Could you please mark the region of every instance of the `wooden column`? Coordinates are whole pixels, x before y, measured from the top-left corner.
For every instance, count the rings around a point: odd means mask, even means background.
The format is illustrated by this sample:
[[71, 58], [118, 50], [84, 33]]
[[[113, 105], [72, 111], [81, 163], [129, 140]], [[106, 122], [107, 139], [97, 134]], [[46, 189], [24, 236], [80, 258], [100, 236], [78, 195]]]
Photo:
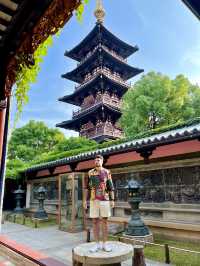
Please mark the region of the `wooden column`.
[[0, 109], [0, 160], [1, 162], [2, 155], [3, 141], [4, 133], [5, 121], [5, 117], [6, 109]]

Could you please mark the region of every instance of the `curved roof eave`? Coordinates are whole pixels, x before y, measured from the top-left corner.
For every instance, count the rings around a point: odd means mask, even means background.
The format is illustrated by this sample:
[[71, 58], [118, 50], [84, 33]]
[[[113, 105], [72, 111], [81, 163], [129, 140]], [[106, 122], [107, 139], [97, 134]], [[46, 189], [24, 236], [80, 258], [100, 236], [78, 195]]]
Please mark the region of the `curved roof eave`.
[[[84, 86], [79, 89], [75, 90], [72, 94], [66, 95], [62, 97], [61, 97], [57, 100], [66, 103], [72, 104], [78, 106], [82, 105], [81, 104], [81, 103], [76, 101], [75, 98], [76, 97], [81, 94], [80, 93], [82, 90], [84, 94], [84, 91], [87, 91], [87, 87], [91, 86], [100, 76], [100, 74], [96, 76], [94, 80], [90, 81], [92, 82], [85, 85], [87, 86]], [[118, 90], [121, 90], [122, 95], [127, 92], [128, 88], [127, 86], [123, 86], [123, 85], [116, 82], [103, 74], [102, 73], [102, 77], [109, 80], [109, 82], [110, 82], [116, 86], [117, 86]]]
[[102, 29], [105, 33], [106, 34], [112, 38], [113, 42], [114, 42], [119, 46], [123, 47], [124, 53], [124, 58], [126, 58], [138, 50], [139, 50], [138, 46], [133, 46], [123, 41], [112, 33], [104, 26], [102, 24], [98, 24], [98, 22], [95, 26], [81, 42], [72, 49], [68, 51], [66, 51], [64, 55], [80, 62], [82, 58], [81, 56], [78, 56], [79, 51], [88, 43], [94, 34], [96, 34], [97, 31], [99, 26], [101, 27], [101, 31]]
[[86, 74], [86, 67], [91, 65], [92, 66], [91, 62], [95, 62], [95, 58], [97, 58], [99, 53], [103, 53], [103, 59], [106, 60], [112, 60], [119, 68], [123, 68], [127, 71], [124, 71], [124, 75], [122, 75], [125, 80], [127, 80], [133, 77], [138, 74], [142, 73], [145, 70], [133, 67], [127, 63], [113, 56], [107, 51], [102, 47], [102, 51], [104, 52], [100, 52], [98, 48], [88, 59], [78, 66], [73, 70], [62, 75], [62, 77], [66, 78], [75, 82], [79, 82], [80, 83], [84, 81], [79, 77], [78, 76], [79, 73], [83, 72], [83, 75]]
[[78, 121], [84, 119], [84, 117], [88, 116], [88, 114], [93, 114], [97, 112], [97, 110], [103, 106], [107, 108], [111, 112], [113, 112], [119, 115], [121, 115], [121, 113], [120, 109], [114, 107], [109, 105], [110, 104], [101, 103], [100, 101], [100, 103], [90, 108], [83, 113], [82, 113], [78, 116], [73, 118], [73, 119], [61, 122], [61, 123], [56, 124], [56, 127], [62, 127], [67, 129], [67, 127], [66, 126], [71, 124], [72, 128], [71, 126], [72, 129], [76, 130], [77, 127], [72, 126], [76, 123], [78, 123]]
[[98, 27], [97, 23], [94, 27], [87, 35], [82, 41], [73, 48], [70, 50], [65, 52], [64, 55], [68, 57], [78, 61], [80, 62], [82, 58], [78, 57], [77, 54], [80, 50], [82, 45], [83, 47], [90, 39], [95, 33]]
[[54, 167], [60, 165], [65, 165], [74, 162], [79, 162], [83, 160], [92, 159], [97, 154], [107, 155], [110, 154], [115, 154], [126, 151], [133, 151], [139, 149], [148, 147], [154, 145], [158, 146], [165, 145], [175, 142], [190, 140], [195, 139], [200, 139], [200, 122], [187, 126], [181, 127], [183, 128], [174, 129], [161, 133], [155, 134], [151, 136], [138, 139], [134, 139], [134, 140], [111, 146], [107, 148], [103, 148], [92, 151], [85, 152], [72, 156], [46, 163], [44, 163], [31, 167], [26, 170], [26, 173], [34, 171], [38, 171], [50, 167]]

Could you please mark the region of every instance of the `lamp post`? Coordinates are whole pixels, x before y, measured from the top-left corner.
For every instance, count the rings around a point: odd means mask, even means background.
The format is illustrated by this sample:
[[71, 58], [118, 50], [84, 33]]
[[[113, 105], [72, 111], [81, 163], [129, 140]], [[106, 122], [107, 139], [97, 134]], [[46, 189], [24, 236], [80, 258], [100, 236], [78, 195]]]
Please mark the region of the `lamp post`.
[[34, 215], [34, 218], [41, 219], [48, 219], [48, 217], [46, 211], [44, 209], [44, 202], [46, 195], [45, 196], [46, 192], [46, 189], [42, 186], [40, 186], [36, 192], [37, 194], [37, 198], [39, 202], [39, 206], [37, 210]]
[[21, 185], [19, 185], [17, 191], [16, 189], [13, 193], [15, 194], [16, 205], [16, 209], [15, 207], [14, 212], [18, 214], [22, 214], [23, 212], [23, 208], [21, 206], [21, 202], [23, 198], [23, 193], [24, 195], [25, 191], [21, 189]]
[[131, 207], [131, 218], [128, 224], [127, 228], [125, 232], [125, 235], [127, 235], [135, 237], [141, 237], [143, 238], [150, 235], [150, 233], [148, 227], [145, 225], [140, 216], [139, 205], [140, 204], [142, 200], [140, 196], [140, 190], [142, 187], [139, 182], [133, 179], [131, 179], [128, 183], [128, 184], [125, 188], [129, 189], [128, 190], [128, 201]]

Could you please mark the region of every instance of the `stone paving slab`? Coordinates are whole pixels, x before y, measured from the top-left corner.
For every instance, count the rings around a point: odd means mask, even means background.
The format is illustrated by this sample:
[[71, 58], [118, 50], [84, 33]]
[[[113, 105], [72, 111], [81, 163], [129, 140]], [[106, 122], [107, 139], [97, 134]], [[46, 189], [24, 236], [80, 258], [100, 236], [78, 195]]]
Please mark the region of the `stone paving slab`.
[[[75, 233], [71, 233], [65, 232], [58, 230], [57, 226], [53, 226], [46, 228], [32, 228], [22, 225], [16, 224], [9, 222], [5, 222], [2, 226], [2, 231], [1, 233], [5, 235], [9, 238], [19, 243], [30, 247], [35, 250], [39, 251], [48, 255], [64, 263], [72, 263], [72, 249], [79, 244], [85, 242], [86, 238], [86, 232]], [[157, 262], [146, 260], [147, 266], [169, 266], [169, 265]], [[122, 263], [123, 266], [132, 266], [131, 260]], [[0, 260], [0, 266], [7, 265], [5, 264], [1, 264]], [[9, 266], [15, 266], [11, 265], [7, 264]]]

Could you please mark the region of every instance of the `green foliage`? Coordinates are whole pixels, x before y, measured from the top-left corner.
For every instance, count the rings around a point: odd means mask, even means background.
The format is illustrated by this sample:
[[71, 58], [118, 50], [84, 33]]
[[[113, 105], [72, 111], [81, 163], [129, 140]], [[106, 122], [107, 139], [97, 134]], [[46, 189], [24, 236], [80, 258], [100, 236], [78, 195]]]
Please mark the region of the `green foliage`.
[[42, 122], [37, 122], [32, 120], [27, 124], [20, 128], [15, 129], [12, 134], [8, 147], [8, 159], [12, 160], [13, 159], [19, 159], [26, 162], [29, 161], [34, 160], [36, 156], [44, 152], [48, 152], [54, 148], [57, 144], [65, 139], [64, 134], [57, 129], [50, 129]]
[[40, 44], [36, 51], [34, 52], [33, 56], [34, 64], [28, 66], [24, 63], [23, 62], [19, 65], [19, 69], [16, 76], [16, 88], [14, 92], [14, 95], [16, 99], [17, 107], [17, 112], [15, 118], [15, 125], [19, 118], [24, 106], [28, 103], [29, 99], [28, 97], [28, 93], [30, 89], [30, 85], [36, 82], [36, 80], [41, 68], [40, 66], [43, 61], [44, 56], [46, 56], [49, 47], [52, 46], [53, 42], [53, 38], [54, 37], [50, 36], [41, 44]]
[[57, 129], [51, 129], [46, 126], [43, 122], [39, 122], [31, 120], [28, 124], [20, 128], [15, 129], [12, 134], [8, 147], [8, 156], [6, 177], [13, 178], [18, 178], [20, 172], [24, 170], [28, 167], [35, 164], [46, 162], [66, 157], [93, 149], [93, 150], [97, 148], [97, 142], [81, 137], [71, 137], [66, 139], [63, 133], [62, 133]]
[[85, 9], [85, 5], [89, 3], [89, 0], [82, 0], [80, 5], [79, 6], [76, 11], [76, 16], [78, 21], [81, 22], [82, 22], [84, 9]]
[[29, 167], [30, 167], [30, 164], [23, 161], [19, 159], [14, 159], [12, 160], [7, 160], [6, 169], [6, 178], [14, 178], [14, 179], [18, 177], [19, 177], [19, 173], [22, 172]]
[[200, 87], [193, 85], [183, 75], [179, 75], [173, 80], [166, 76], [159, 73], [151, 72], [142, 77], [139, 81], [135, 83], [134, 88], [131, 88], [125, 95], [123, 99], [123, 105], [122, 109], [123, 113], [120, 122], [125, 132], [126, 136], [133, 136], [141, 132], [143, 132], [149, 129], [149, 114], [154, 112], [160, 121], [157, 126], [161, 127], [176, 123], [182, 122], [200, 115], [200, 110], [199, 106], [200, 100]]
[[71, 137], [67, 139], [65, 139], [57, 144], [54, 150], [54, 152], [58, 153], [60, 152], [69, 151], [73, 149], [80, 149], [84, 147], [88, 147], [88, 148], [92, 147], [97, 146], [97, 143], [95, 141], [87, 139], [88, 138], [82, 137]]

